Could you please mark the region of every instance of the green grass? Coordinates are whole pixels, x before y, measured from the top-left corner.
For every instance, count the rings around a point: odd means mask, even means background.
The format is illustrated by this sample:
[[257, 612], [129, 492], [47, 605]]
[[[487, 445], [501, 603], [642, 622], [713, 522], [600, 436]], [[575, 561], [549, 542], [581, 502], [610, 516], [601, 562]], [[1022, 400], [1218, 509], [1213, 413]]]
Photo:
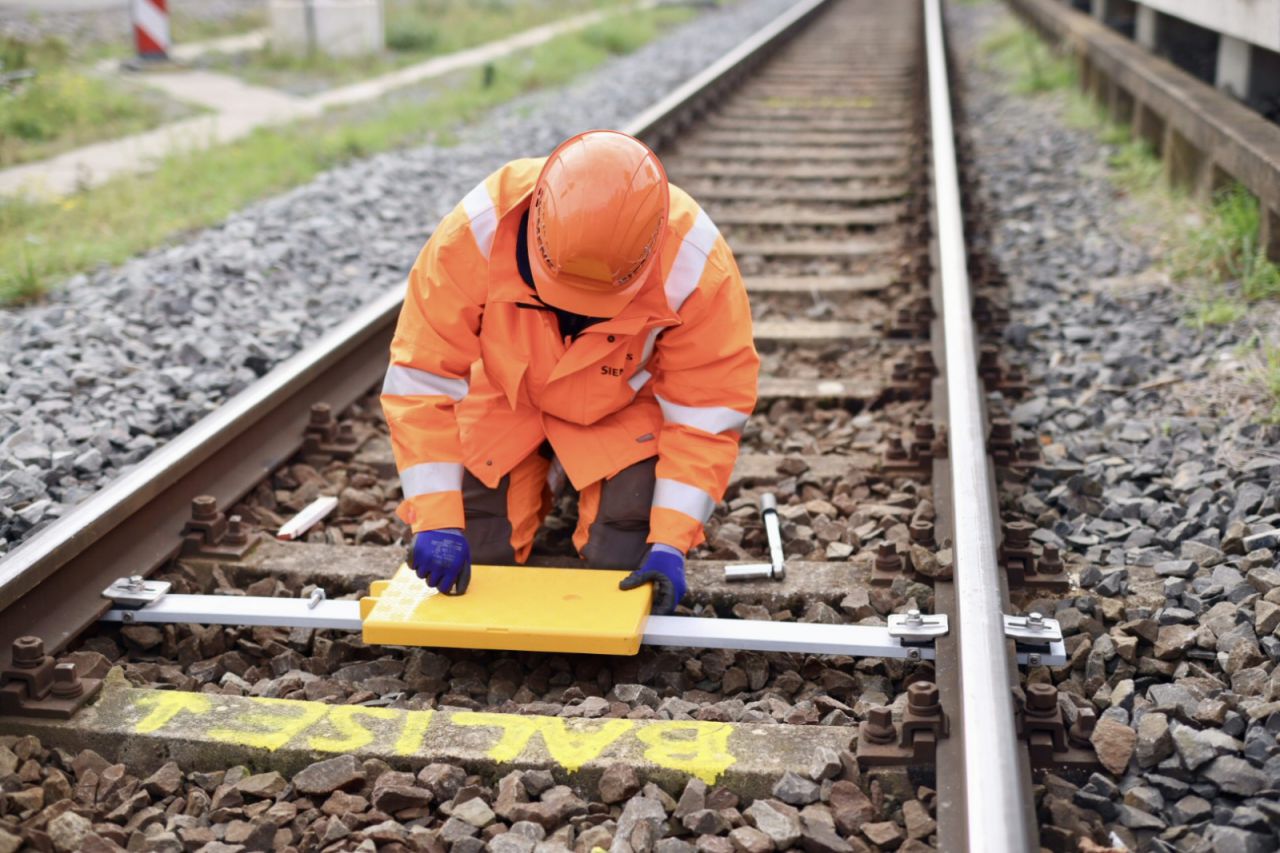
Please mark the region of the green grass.
[[116, 264], [181, 232], [216, 223], [248, 202], [302, 184], [320, 172], [344, 162], [398, 146], [447, 141], [457, 126], [474, 119], [487, 109], [530, 90], [561, 84], [600, 64], [615, 53], [630, 51], [665, 28], [692, 16], [688, 9], [664, 8], [610, 20], [495, 63], [487, 74], [481, 69], [456, 75], [426, 95], [407, 92], [388, 102], [331, 113], [315, 121], [274, 129], [261, 129], [238, 143], [193, 154], [171, 156], [152, 174], [118, 179], [54, 205], [0, 200], [0, 303], [34, 300], [63, 278], [102, 264]]
[[437, 56], [465, 49], [543, 24], [595, 9], [617, 8], [624, 0], [561, 0], [555, 3], [532, 3], [509, 0], [388, 0], [385, 7], [386, 51], [365, 57], [336, 59], [323, 54], [299, 55], [269, 48], [246, 54], [210, 57], [213, 66], [240, 75], [257, 84], [296, 90], [312, 90], [370, 77]]
[[159, 123], [163, 114], [154, 102], [109, 82], [78, 70], [68, 64], [68, 50], [62, 42], [52, 39], [33, 44], [0, 37], [0, 72], [33, 72], [35, 76], [0, 87], [0, 168], [44, 158], [74, 147], [147, 129]]
[[1256, 198], [1241, 186], [1233, 185], [1217, 195], [1199, 227], [1188, 229], [1184, 239], [1180, 240], [1172, 258], [1173, 273], [1180, 278], [1202, 278], [1216, 283], [1237, 282], [1244, 298], [1251, 301], [1280, 297], [1280, 267], [1268, 259], [1258, 240], [1260, 224], [1260, 205]]
[[998, 30], [982, 44], [981, 51], [986, 60], [997, 69], [1012, 78], [1014, 91], [1020, 94], [1034, 94], [1065, 89], [1074, 85], [1077, 79], [1075, 67], [1070, 61], [1057, 53], [1028, 29], [1014, 22]]
[[1237, 299], [1222, 295], [1199, 299], [1187, 320], [1191, 325], [1202, 331], [1212, 327], [1218, 327], [1230, 325], [1242, 319], [1247, 314], [1247, 307]]
[[188, 13], [186, 3], [170, 4], [170, 20], [172, 36], [175, 44], [181, 44], [215, 39], [244, 33], [265, 27], [267, 23], [264, 3], [261, 9], [248, 9], [225, 19], [210, 19]]

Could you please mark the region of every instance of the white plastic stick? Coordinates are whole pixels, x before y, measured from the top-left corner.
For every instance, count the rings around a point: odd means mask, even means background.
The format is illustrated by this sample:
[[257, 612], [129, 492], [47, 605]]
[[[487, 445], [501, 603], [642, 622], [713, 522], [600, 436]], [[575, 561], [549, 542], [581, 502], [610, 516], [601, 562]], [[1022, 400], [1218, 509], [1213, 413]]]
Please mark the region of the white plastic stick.
[[338, 498], [333, 496], [323, 496], [317, 498], [283, 525], [277, 533], [277, 538], [283, 540], [293, 540], [299, 538], [312, 527], [330, 514], [338, 504]]

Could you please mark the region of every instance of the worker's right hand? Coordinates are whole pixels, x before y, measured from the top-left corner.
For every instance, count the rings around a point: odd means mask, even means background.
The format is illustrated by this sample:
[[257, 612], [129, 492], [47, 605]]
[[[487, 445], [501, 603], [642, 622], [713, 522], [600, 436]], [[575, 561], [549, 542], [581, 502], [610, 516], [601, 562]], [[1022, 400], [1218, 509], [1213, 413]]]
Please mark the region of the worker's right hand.
[[470, 580], [471, 560], [469, 545], [461, 530], [455, 528], [423, 531], [416, 534], [410, 556], [410, 565], [427, 584], [441, 593], [459, 595], [465, 593]]

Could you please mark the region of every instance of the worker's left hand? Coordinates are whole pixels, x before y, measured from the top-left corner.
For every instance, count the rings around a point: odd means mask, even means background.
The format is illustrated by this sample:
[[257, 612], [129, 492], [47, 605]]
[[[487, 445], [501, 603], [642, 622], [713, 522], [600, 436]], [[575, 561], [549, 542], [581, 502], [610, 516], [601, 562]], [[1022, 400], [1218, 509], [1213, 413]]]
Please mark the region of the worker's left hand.
[[687, 588], [684, 573], [685, 560], [683, 553], [673, 547], [661, 544], [654, 544], [642, 566], [620, 582], [619, 589], [629, 590], [650, 582], [654, 583], [652, 612], [658, 614], [670, 614], [685, 595]]
[[426, 581], [429, 586], [446, 595], [461, 595], [465, 593], [470, 579], [471, 562], [469, 545], [461, 529], [448, 529], [428, 530], [417, 533], [410, 551], [409, 563], [419, 577]]

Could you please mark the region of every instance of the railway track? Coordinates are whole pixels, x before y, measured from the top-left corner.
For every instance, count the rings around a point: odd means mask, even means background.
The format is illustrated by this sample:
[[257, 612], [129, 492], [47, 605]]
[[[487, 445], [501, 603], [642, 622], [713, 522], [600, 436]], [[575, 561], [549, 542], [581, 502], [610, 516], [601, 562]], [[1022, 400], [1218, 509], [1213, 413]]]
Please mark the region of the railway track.
[[[1015, 617], [1006, 590], [1014, 576], [1030, 589], [1062, 582], [1016, 527], [1001, 529], [994, 496], [997, 469], [1015, 475], [1034, 461], [984, 409], [987, 391], [1017, 392], [976, 330], [999, 319], [981, 267], [966, 256], [939, 3], [812, 0], [796, 8], [625, 128], [657, 148], [673, 181], [693, 194], [731, 243], [750, 292], [762, 365], [759, 407], [745, 430], [734, 481], [691, 564], [687, 613], [651, 623], [647, 647], [634, 658], [370, 647], [343, 630], [370, 581], [389, 576], [403, 557], [394, 468], [376, 397], [400, 297], [389, 293], [0, 563], [0, 644], [7, 655], [6, 726], [67, 750], [84, 741], [147, 772], [167, 756], [196, 771], [237, 763], [292, 772], [329, 753], [358, 752], [415, 768], [445, 761], [492, 780], [508, 769], [550, 772], [581, 790], [599, 784], [612, 763], [625, 762], [678, 796], [690, 777], [712, 783], [726, 809], [771, 796], [828, 814], [795, 818], [808, 850], [911, 844], [986, 851], [1036, 848], [1030, 763], [1086, 766], [1091, 758], [1075, 747], [1088, 719], [1064, 720], [1055, 697], [1019, 686], [1017, 663], [1051, 663], [1062, 650], [1052, 621]], [[757, 506], [762, 493], [777, 495], [788, 568], [786, 579], [726, 583], [724, 566], [759, 561], [769, 546]], [[169, 595], [140, 611], [116, 610], [101, 590], [130, 574], [169, 581]], [[325, 493], [338, 497], [337, 510], [293, 543], [272, 538], [280, 524]], [[567, 565], [572, 507], [560, 507], [534, 550], [543, 564]], [[529, 811], [548, 834], [570, 824], [579, 838], [616, 815], [583, 802], [582, 813]], [[323, 846], [336, 812], [317, 825], [278, 820], [291, 844]], [[62, 721], [56, 716], [90, 695], [110, 664], [121, 666], [96, 703]], [[161, 613], [163, 603], [201, 594], [204, 610]], [[684, 814], [681, 825], [694, 836], [717, 820]], [[425, 802], [403, 806], [403, 820], [431, 817]], [[565, 716], [602, 721], [565, 730]], [[73, 664], [56, 671], [39, 648]], [[688, 723], [688, 741], [660, 727]], [[335, 719], [328, 706], [364, 708]]]

